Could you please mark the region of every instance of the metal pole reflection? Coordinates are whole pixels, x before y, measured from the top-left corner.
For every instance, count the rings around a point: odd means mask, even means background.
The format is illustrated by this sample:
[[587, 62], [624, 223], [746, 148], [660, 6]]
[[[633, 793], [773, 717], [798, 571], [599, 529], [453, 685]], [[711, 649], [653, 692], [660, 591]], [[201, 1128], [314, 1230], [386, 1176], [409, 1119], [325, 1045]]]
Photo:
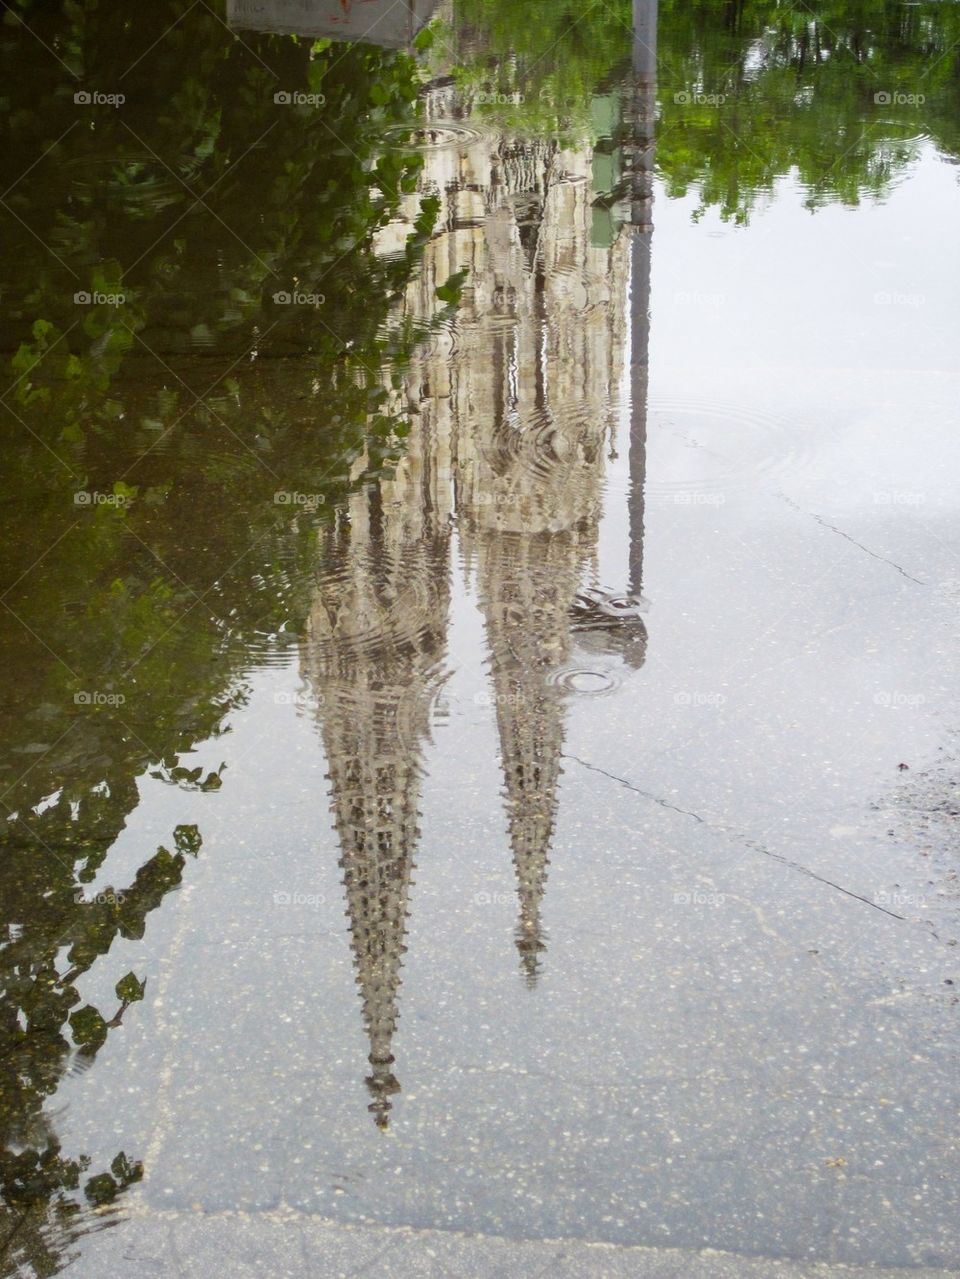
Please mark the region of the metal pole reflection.
[[637, 598], [641, 597], [643, 578], [644, 496], [646, 469], [646, 439], [649, 372], [650, 286], [656, 91], [658, 0], [633, 0], [633, 33], [632, 82], [628, 98], [630, 199], [633, 236], [631, 251], [631, 426], [629, 456], [629, 592]]

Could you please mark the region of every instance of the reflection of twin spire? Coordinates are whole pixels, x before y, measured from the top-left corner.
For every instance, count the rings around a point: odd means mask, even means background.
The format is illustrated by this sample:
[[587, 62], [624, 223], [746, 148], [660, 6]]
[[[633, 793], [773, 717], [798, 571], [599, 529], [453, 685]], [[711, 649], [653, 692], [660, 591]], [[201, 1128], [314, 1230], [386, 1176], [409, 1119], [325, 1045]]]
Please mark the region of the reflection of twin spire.
[[422, 749], [429, 732], [429, 715], [444, 647], [449, 593], [448, 521], [439, 506], [417, 501], [417, 458], [411, 454], [403, 481], [387, 487], [402, 490], [389, 496], [380, 489], [357, 494], [326, 533], [322, 554], [325, 570], [310, 617], [303, 655], [304, 672], [322, 703], [320, 721], [328, 764], [332, 809], [339, 842], [358, 981], [370, 1046], [372, 1110], [379, 1125], [385, 1127], [390, 1094], [399, 1088], [390, 1070], [409, 889], [417, 841]]
[[[547, 180], [516, 161], [516, 149], [507, 152], [514, 175], [525, 175], [532, 191], [512, 189], [513, 223], [498, 251], [487, 245], [499, 308], [485, 315], [465, 314], [456, 436], [457, 507], [464, 554], [474, 572], [486, 628], [504, 778], [509, 832], [520, 902], [517, 943], [527, 980], [534, 981], [544, 945], [539, 916], [555, 816], [564, 726], [562, 692], [554, 678], [571, 656], [570, 610], [593, 558], [600, 515], [604, 455], [623, 354], [624, 253], [589, 242], [592, 219], [589, 153], [550, 152], [542, 157]], [[533, 226], [528, 217], [541, 187], [540, 220]]]
[[[403, 394], [415, 410], [408, 450], [393, 479], [355, 494], [326, 536], [319, 587], [302, 662], [318, 698], [357, 971], [370, 1047], [372, 1105], [378, 1124], [385, 1126], [397, 1082], [390, 1068], [410, 880], [417, 839], [423, 749], [429, 736], [431, 704], [440, 685], [449, 597], [449, 531], [453, 500], [466, 563], [473, 574], [486, 626], [510, 839], [520, 904], [517, 944], [526, 980], [535, 981], [544, 944], [540, 916], [556, 810], [564, 725], [563, 691], [556, 679], [574, 655], [573, 606], [595, 560], [605, 450], [624, 357], [629, 234], [624, 230], [612, 245], [592, 244], [590, 152], [483, 136], [429, 152], [423, 180], [441, 195], [440, 232], [427, 247], [422, 270], [406, 295], [406, 315], [423, 323], [432, 311], [434, 290], [453, 270], [470, 269], [454, 332], [443, 333], [406, 375]], [[451, 102], [436, 97], [427, 110], [451, 116]], [[591, 631], [595, 649], [605, 633], [603, 618]], [[613, 617], [609, 634], [622, 634], [622, 619]]]

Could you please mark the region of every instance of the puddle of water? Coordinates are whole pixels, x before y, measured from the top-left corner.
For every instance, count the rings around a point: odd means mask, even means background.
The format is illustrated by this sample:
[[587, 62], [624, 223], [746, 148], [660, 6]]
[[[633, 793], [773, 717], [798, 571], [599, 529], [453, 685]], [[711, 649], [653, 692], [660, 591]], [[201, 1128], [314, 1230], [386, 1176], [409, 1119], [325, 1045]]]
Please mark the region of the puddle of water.
[[110, 1230], [148, 1214], [299, 1211], [343, 1221], [699, 1248], [855, 1264], [956, 1266], [960, 1251], [949, 1195], [956, 1180], [956, 647], [958, 251], [956, 5], [910, 5], [807, 16], [745, 3], [732, 21], [704, 10], [596, 7], [572, 25], [546, 0], [523, 26], [495, 0], [413, 6], [401, 30], [378, 4], [359, 44], [350, 5], [238, 3], [217, 11], [161, 4], [123, 29], [27, 4], [0, 43], [9, 74], [2, 204], [5, 457], [0, 642], [9, 678], [0, 698], [3, 955], [0, 1158], [5, 1274], [97, 1273]]

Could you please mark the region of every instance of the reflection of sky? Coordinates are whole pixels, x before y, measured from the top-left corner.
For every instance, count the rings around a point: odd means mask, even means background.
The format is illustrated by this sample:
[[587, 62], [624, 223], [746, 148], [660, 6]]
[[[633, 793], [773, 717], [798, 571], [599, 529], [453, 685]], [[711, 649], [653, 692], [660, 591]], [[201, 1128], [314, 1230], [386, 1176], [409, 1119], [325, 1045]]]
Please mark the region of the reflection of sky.
[[[806, 211], [797, 184], [784, 183], [744, 229], [724, 224], [712, 211], [693, 224], [696, 197], [668, 201], [658, 189], [654, 209], [645, 555], [650, 641], [639, 713], [647, 732], [668, 754], [645, 763], [668, 789], [679, 766], [693, 805], [761, 813], [784, 837], [807, 849], [815, 819], [849, 803], [859, 813], [858, 786], [884, 785], [900, 759], [932, 757], [951, 718], [946, 695], [957, 674], [949, 636], [960, 587], [957, 404], [960, 400], [960, 316], [954, 302], [960, 247], [941, 233], [960, 213], [956, 172], [928, 150], [884, 203]], [[624, 446], [608, 486], [600, 562], [624, 562]], [[723, 715], [684, 716], [671, 699], [682, 691], [722, 692], [727, 700]], [[634, 752], [605, 728], [595, 726], [622, 770], [630, 771]], [[903, 693], [899, 711], [874, 699]]]
[[687, 363], [691, 369], [737, 366], [751, 371], [748, 387], [764, 380], [763, 369], [850, 368], [956, 370], [960, 317], [956, 304], [956, 282], [960, 277], [960, 239], [943, 231], [958, 222], [957, 169], [938, 160], [933, 146], [927, 145], [907, 178], [901, 174], [891, 195], [879, 205], [867, 197], [856, 210], [832, 203], [812, 213], [802, 207], [803, 192], [794, 181], [780, 182], [774, 200], [754, 212], [746, 230], [722, 222], [714, 210], [707, 211], [698, 228], [690, 225], [690, 212], [698, 206], [695, 191], [679, 202], [656, 197], [653, 263], [655, 316], [651, 334], [653, 377], [661, 365]]

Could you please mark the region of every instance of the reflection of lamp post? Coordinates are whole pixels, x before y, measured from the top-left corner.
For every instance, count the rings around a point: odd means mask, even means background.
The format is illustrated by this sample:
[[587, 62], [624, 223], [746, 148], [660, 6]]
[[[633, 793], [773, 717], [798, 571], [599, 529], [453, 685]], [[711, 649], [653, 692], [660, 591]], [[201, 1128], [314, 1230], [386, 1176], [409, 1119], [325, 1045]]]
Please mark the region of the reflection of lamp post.
[[631, 89], [627, 96], [629, 105], [628, 134], [625, 147], [633, 237], [631, 249], [631, 429], [629, 453], [629, 590], [632, 596], [641, 596], [643, 573], [644, 497], [646, 461], [646, 426], [649, 371], [650, 283], [656, 90], [658, 0], [633, 0], [633, 45]]

